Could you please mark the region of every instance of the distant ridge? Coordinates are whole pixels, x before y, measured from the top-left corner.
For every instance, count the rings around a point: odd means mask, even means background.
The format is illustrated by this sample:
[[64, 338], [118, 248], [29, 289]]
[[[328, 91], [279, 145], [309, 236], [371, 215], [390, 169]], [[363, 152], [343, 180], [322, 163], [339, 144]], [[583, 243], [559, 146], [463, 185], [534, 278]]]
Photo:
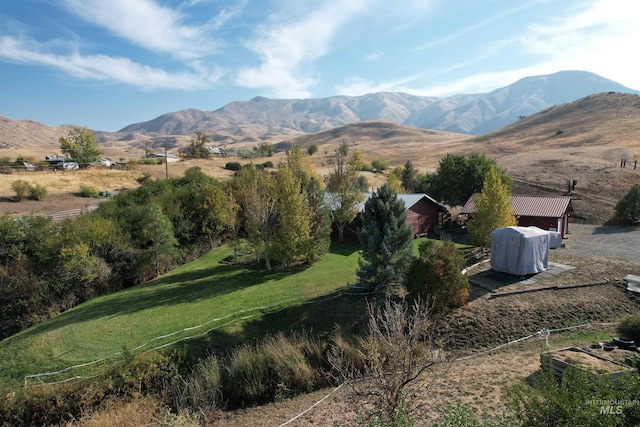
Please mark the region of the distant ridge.
[[[189, 109], [164, 114], [149, 121], [129, 125], [116, 133], [93, 130], [101, 142], [128, 145], [137, 149], [166, 147], [173, 149], [184, 146], [197, 130], [210, 134], [213, 143], [219, 145], [246, 143], [252, 145], [265, 140], [275, 142], [288, 140], [363, 122], [385, 122], [413, 128], [469, 135], [486, 135], [522, 121], [539, 112], [593, 95], [615, 93], [639, 95], [639, 92], [592, 73], [581, 71], [563, 71], [554, 74], [524, 78], [512, 84], [485, 94], [458, 95], [445, 98], [416, 96], [403, 93], [383, 92], [354, 97], [342, 96], [314, 99], [291, 100], [256, 97], [249, 101], [232, 102], [213, 112]], [[16, 120], [0, 117], [0, 149], [48, 145], [57, 146], [58, 138], [66, 134], [69, 126], [54, 127], [28, 120]], [[368, 129], [373, 138], [375, 129]], [[331, 137], [330, 133], [321, 138]]]
[[342, 96], [314, 99], [288, 100], [257, 97], [247, 101], [232, 102], [213, 112], [190, 109], [162, 115], [150, 121], [130, 125], [117, 132], [118, 139], [125, 139], [130, 134], [135, 133], [149, 136], [172, 135], [190, 135], [197, 131], [238, 140], [245, 138], [267, 138], [275, 136], [318, 132], [356, 122], [376, 120], [387, 121], [414, 127], [475, 135], [491, 132], [550, 106], [571, 102], [588, 95], [604, 92], [620, 92], [640, 94], [639, 92], [592, 73], [581, 71], [562, 71], [554, 74], [524, 78], [508, 86], [483, 94], [458, 95], [445, 98], [416, 96], [403, 93], [383, 92], [354, 97]]

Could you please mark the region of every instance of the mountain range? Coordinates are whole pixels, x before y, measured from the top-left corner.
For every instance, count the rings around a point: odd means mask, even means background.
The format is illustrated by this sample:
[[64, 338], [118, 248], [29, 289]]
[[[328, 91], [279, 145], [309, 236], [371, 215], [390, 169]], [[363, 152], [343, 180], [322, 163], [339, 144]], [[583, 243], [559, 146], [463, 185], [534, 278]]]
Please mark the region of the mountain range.
[[149, 136], [172, 135], [191, 135], [199, 130], [211, 135], [215, 141], [223, 141], [228, 138], [238, 141], [243, 138], [267, 138], [276, 136], [318, 132], [356, 122], [376, 120], [388, 121], [412, 127], [475, 135], [483, 134], [498, 129], [526, 116], [554, 105], [570, 102], [591, 94], [606, 92], [622, 92], [640, 94], [639, 92], [592, 73], [581, 71], [563, 71], [554, 74], [524, 78], [508, 86], [483, 94], [457, 95], [445, 98], [416, 96], [404, 93], [386, 92], [374, 93], [356, 97], [342, 96], [314, 99], [273, 99], [257, 97], [247, 101], [232, 102], [217, 110], [209, 112], [195, 109], [190, 109], [164, 114], [150, 121], [130, 125], [117, 132], [119, 139], [136, 139], [136, 134]]
[[[482, 135], [495, 131], [545, 109], [574, 101], [589, 95], [608, 92], [640, 94], [640, 92], [592, 73], [581, 71], [562, 71], [548, 75], [527, 77], [507, 86], [482, 94], [457, 95], [449, 97], [425, 97], [393, 92], [379, 92], [356, 97], [340, 96], [312, 99], [273, 99], [257, 97], [247, 101], [232, 102], [215, 111], [189, 109], [167, 113], [148, 121], [129, 125], [117, 132], [93, 131], [103, 143], [117, 142], [139, 147], [144, 146], [178, 148], [188, 143], [190, 137], [197, 131], [208, 133], [216, 145], [277, 139], [283, 140], [333, 129], [350, 124], [369, 121], [389, 122], [413, 128], [434, 130], [467, 135]], [[59, 136], [66, 135], [68, 126], [52, 127], [29, 120], [18, 121], [0, 117], [0, 148], [13, 148], [34, 145], [56, 144]]]

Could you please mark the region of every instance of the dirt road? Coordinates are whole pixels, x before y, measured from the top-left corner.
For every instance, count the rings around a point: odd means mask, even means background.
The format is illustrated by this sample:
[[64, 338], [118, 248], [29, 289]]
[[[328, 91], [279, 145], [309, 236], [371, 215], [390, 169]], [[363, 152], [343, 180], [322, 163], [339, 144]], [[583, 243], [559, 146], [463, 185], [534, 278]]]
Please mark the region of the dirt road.
[[579, 224], [571, 224], [569, 228], [570, 232], [564, 242], [567, 248], [561, 249], [568, 255], [584, 258], [604, 258], [614, 260], [627, 261], [638, 264], [638, 272], [640, 275], [640, 227], [634, 228]]

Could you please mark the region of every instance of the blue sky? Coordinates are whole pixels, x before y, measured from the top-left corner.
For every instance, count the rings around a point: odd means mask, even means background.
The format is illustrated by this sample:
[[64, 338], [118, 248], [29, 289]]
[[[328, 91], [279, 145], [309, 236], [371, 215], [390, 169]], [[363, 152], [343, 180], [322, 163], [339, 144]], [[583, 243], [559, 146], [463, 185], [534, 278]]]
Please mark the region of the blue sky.
[[0, 115], [16, 120], [29, 119], [50, 125], [73, 124], [111, 132], [132, 123], [150, 120], [164, 113], [189, 108], [212, 111], [230, 102], [248, 100], [258, 95], [274, 98], [316, 98], [340, 95], [356, 96], [379, 91], [397, 91], [426, 96], [446, 96], [462, 93], [483, 93], [510, 84], [523, 77], [567, 70], [590, 71], [640, 91], [640, 72], [637, 62], [640, 28], [637, 22], [640, 3], [634, 0], [398, 0], [0, 0]]

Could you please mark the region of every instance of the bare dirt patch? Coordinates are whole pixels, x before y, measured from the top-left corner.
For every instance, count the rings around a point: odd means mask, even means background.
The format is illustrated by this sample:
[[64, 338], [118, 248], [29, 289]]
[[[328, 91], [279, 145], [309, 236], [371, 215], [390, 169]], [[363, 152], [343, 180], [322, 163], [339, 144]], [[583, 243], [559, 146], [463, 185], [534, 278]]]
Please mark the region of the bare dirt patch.
[[[135, 178], [141, 175], [140, 171], [133, 170], [99, 169], [92, 169], [72, 171], [62, 171], [54, 172], [49, 170], [34, 172], [16, 172], [9, 174], [0, 174], [0, 213], [6, 213], [16, 217], [30, 214], [47, 215], [67, 210], [84, 208], [97, 203], [105, 199], [80, 197], [79, 193], [81, 184], [93, 187], [99, 191], [114, 193], [123, 189], [131, 189], [140, 186]], [[44, 200], [40, 201], [26, 200], [15, 202], [15, 193], [11, 186], [16, 180], [23, 180], [32, 185], [40, 185], [45, 187], [48, 193]]]

